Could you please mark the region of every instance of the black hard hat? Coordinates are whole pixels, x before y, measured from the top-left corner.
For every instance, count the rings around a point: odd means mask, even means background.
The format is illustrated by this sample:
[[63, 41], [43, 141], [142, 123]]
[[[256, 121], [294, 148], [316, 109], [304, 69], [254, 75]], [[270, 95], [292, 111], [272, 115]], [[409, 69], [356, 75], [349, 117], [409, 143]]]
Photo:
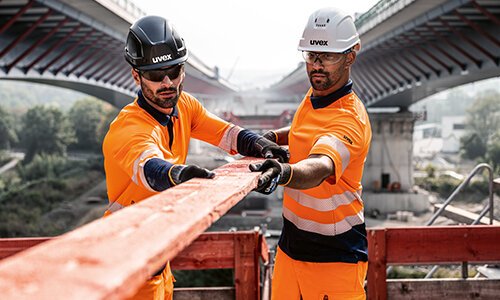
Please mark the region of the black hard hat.
[[141, 70], [148, 70], [161, 68], [179, 64], [185, 62], [188, 57], [188, 52], [183, 39], [177, 33], [169, 21], [161, 17], [155, 16], [145, 16], [138, 20], [130, 27], [125, 48], [125, 57], [127, 61], [133, 68]]

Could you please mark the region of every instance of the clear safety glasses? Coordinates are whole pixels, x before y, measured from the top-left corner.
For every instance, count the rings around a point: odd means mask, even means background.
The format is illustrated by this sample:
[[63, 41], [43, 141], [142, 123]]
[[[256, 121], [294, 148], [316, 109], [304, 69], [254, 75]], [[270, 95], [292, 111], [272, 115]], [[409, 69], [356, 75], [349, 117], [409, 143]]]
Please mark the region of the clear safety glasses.
[[320, 63], [324, 65], [332, 65], [337, 63], [341, 60], [344, 55], [349, 53], [353, 51], [353, 49], [349, 49], [339, 53], [328, 52], [324, 52], [318, 53], [319, 52], [302, 51], [303, 56], [305, 61], [310, 64], [314, 64], [318, 59]]

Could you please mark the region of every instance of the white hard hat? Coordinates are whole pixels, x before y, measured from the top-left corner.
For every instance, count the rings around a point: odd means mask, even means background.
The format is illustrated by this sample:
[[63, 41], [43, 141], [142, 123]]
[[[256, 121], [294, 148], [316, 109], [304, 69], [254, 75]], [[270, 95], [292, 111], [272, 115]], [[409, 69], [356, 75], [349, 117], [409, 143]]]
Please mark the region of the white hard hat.
[[299, 43], [298, 50], [301, 51], [326, 52], [332, 52], [341, 53], [351, 48], [360, 42], [358, 33], [355, 27], [353, 18], [349, 15], [335, 8], [324, 8], [316, 11], [310, 16], [307, 24], [304, 30], [303, 35]]

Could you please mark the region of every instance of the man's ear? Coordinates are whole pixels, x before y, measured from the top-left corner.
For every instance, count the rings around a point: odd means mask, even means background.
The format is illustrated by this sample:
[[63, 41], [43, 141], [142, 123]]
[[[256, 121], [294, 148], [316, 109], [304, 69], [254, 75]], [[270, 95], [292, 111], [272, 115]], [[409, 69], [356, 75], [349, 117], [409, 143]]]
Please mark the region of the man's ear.
[[137, 85], [140, 85], [140, 77], [138, 72], [133, 68], [131, 70], [132, 77], [133, 75], [134, 80]]
[[347, 69], [347, 68], [351, 67], [351, 65], [355, 62], [356, 56], [357, 55], [356, 51], [353, 51], [349, 53], [348, 52], [345, 64], [345, 68]]

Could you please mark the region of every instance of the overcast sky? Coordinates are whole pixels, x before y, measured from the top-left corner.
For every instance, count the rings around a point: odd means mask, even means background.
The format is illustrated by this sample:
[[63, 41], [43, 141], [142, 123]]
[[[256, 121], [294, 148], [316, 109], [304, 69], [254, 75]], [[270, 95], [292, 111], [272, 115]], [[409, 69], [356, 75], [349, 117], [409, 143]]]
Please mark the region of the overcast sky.
[[318, 0], [289, 1], [283, 0], [180, 0], [175, 1], [137, 0], [134, 2], [149, 14], [160, 15], [172, 21], [176, 29], [185, 40], [189, 50], [210, 67], [219, 66], [221, 76], [241, 88], [264, 87], [278, 81], [285, 75], [292, 71], [302, 59], [300, 54], [297, 50], [297, 45], [310, 14], [321, 7], [335, 6], [353, 15], [357, 12], [361, 13], [366, 11], [376, 4], [378, 0], [352, 0], [348, 1]]

